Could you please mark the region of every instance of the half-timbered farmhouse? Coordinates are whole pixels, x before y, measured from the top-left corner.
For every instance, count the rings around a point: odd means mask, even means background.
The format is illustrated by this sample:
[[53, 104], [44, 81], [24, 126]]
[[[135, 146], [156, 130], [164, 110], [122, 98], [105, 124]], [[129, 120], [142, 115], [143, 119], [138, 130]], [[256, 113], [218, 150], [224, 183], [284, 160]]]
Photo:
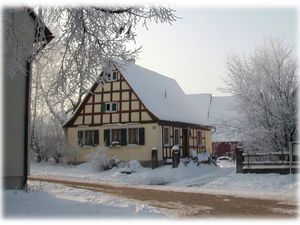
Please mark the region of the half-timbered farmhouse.
[[77, 149], [75, 158], [78, 163], [86, 160], [84, 156], [96, 150], [97, 146], [107, 146], [107, 156], [115, 155], [121, 160], [130, 160], [135, 159], [146, 165], [151, 161], [151, 150], [156, 147], [158, 151], [158, 159], [160, 163], [170, 162], [172, 155], [171, 148], [176, 145], [180, 148], [180, 157], [189, 157], [193, 149], [198, 152], [205, 151], [212, 152], [211, 133], [211, 128], [205, 115], [207, 108], [197, 104], [191, 96], [184, 93], [178, 84], [174, 79], [165, 76], [139, 66], [134, 63], [124, 64], [118, 62], [114, 64], [108, 83], [100, 84], [95, 83], [80, 105], [72, 116], [64, 125], [67, 132], [68, 140], [73, 149]]

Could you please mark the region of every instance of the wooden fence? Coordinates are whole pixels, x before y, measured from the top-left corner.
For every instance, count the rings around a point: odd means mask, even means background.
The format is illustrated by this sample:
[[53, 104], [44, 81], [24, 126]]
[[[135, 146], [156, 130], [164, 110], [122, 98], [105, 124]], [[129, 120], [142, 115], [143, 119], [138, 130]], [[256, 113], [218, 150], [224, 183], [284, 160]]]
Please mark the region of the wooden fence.
[[299, 166], [298, 155], [298, 143], [290, 143], [289, 151], [277, 152], [258, 152], [260, 153], [245, 152], [240, 148], [237, 149], [236, 154], [236, 172], [239, 173], [278, 173], [282, 174], [295, 173], [297, 172]]

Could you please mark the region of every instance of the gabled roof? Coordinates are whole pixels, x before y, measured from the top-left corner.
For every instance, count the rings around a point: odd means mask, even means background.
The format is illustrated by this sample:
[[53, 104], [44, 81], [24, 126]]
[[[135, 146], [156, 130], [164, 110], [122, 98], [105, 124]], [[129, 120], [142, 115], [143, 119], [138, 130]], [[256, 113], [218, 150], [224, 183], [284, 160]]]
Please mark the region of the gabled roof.
[[205, 113], [199, 113], [199, 106], [190, 96], [185, 93], [174, 79], [142, 67], [132, 63], [123, 63], [115, 60], [115, 65], [138, 96], [148, 110], [156, 116], [159, 120], [177, 122], [188, 123], [206, 126], [210, 126], [207, 117], [203, 116], [208, 109], [203, 110]]
[[227, 120], [236, 118], [238, 115], [238, 113], [236, 109], [236, 105], [238, 101], [237, 97], [235, 96], [213, 96], [212, 99], [209, 114], [210, 119], [213, 124], [215, 124], [219, 123], [221, 119], [225, 119]]
[[189, 94], [187, 95], [190, 100], [193, 104], [197, 106], [197, 107], [194, 108], [197, 110], [197, 114], [202, 118], [206, 118], [209, 119], [209, 111], [212, 99], [212, 95], [208, 93], [202, 93], [200, 94]]
[[238, 134], [234, 133], [237, 131], [233, 131], [232, 126], [237, 121], [240, 116], [237, 109], [237, 105], [238, 99], [234, 96], [215, 96], [215, 97], [210, 94], [192, 94], [188, 95], [191, 100], [197, 107], [198, 113], [201, 117], [205, 117], [209, 119], [210, 124], [216, 128], [216, 129], [212, 136], [212, 142], [236, 142], [241, 140]]

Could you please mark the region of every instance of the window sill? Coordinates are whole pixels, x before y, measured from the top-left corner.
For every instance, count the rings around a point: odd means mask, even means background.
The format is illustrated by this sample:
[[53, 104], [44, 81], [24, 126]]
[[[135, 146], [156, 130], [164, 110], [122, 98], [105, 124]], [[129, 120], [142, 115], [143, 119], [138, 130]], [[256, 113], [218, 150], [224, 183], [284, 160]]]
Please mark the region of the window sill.
[[129, 144], [125, 147], [136, 148], [140, 147], [140, 145], [136, 144]]
[[97, 147], [99, 145], [84, 145], [80, 146], [80, 148], [86, 148]]
[[118, 145], [112, 146], [114, 145], [110, 145], [109, 148], [113, 149], [126, 148], [138, 148], [142, 145], [132, 144], [127, 144], [129, 145], [120, 146], [122, 145]]
[[110, 145], [109, 148], [113, 149], [117, 149], [121, 147], [120, 145]]

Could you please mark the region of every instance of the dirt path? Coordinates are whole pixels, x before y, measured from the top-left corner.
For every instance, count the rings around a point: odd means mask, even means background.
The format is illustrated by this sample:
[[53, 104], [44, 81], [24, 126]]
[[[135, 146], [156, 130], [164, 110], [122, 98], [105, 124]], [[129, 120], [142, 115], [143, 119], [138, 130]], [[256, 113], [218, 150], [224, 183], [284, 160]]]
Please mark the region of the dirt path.
[[229, 218], [272, 218], [276, 217], [283, 218], [296, 218], [297, 214], [297, 206], [294, 204], [275, 200], [271, 200], [248, 198], [200, 193], [194, 193], [174, 191], [158, 190], [154, 189], [120, 185], [70, 180], [49, 177], [37, 176], [29, 176], [29, 180], [62, 184], [70, 187], [86, 189], [116, 195], [127, 198], [141, 201], [153, 206], [160, 208], [170, 215], [176, 217], [206, 218], [210, 217]]

